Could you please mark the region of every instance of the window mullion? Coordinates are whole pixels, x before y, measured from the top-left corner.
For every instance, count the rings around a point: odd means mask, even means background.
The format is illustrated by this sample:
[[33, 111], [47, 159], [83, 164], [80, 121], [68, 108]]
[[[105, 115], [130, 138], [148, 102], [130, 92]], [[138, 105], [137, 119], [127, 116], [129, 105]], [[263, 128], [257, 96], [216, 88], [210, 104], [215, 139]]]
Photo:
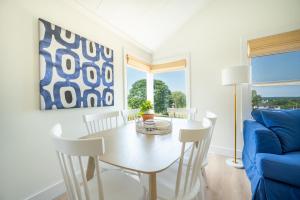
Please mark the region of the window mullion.
[[153, 104], [154, 102], [154, 86], [153, 73], [147, 72], [147, 82], [146, 86], [147, 90], [147, 100], [150, 100]]

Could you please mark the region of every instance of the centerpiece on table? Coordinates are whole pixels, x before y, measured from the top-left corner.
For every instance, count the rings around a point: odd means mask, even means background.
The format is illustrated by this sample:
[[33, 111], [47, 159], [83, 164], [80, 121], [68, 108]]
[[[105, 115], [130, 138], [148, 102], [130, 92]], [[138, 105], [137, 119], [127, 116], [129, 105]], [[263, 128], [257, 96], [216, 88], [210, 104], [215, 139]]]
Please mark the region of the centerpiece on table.
[[153, 109], [153, 105], [152, 105], [151, 101], [147, 100], [145, 102], [144, 101], [140, 107], [140, 112], [142, 116], [143, 120], [144, 121], [152, 119], [154, 119], [154, 114], [152, 110]]
[[139, 133], [156, 135], [172, 133], [172, 121], [170, 121], [163, 119], [154, 119], [153, 105], [152, 104], [149, 100], [145, 100], [140, 107], [140, 116], [141, 114], [143, 120], [142, 121], [140, 120], [136, 121], [136, 131]]

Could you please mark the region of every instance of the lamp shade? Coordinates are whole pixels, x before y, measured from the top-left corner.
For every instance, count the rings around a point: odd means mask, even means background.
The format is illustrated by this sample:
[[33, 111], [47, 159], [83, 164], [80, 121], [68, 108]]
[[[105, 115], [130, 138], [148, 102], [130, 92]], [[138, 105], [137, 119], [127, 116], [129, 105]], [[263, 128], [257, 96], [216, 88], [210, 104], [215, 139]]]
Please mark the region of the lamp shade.
[[237, 66], [228, 68], [222, 70], [222, 85], [236, 85], [244, 83], [248, 83], [249, 81], [249, 70], [248, 66], [244, 65], [239, 65], [241, 66]]

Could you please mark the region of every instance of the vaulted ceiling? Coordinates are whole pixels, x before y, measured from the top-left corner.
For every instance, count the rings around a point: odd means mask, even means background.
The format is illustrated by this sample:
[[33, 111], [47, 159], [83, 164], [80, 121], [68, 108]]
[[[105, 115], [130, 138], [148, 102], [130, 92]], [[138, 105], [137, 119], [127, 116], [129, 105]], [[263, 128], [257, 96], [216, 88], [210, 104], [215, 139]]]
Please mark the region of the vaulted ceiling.
[[207, 4], [209, 0], [73, 0], [86, 9], [92, 12], [98, 16], [99, 20], [103, 20], [139, 44], [152, 51], [158, 48], [171, 34], [175, 32], [196, 12]]

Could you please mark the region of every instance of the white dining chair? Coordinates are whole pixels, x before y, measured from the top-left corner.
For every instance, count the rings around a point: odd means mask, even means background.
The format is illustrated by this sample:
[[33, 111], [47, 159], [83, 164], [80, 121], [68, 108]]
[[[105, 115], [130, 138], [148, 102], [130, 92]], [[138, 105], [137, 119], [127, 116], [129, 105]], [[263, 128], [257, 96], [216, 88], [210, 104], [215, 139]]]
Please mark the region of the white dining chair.
[[[146, 199], [146, 194], [142, 186], [133, 178], [124, 174], [124, 173], [117, 171], [109, 171], [104, 173], [100, 173], [98, 160], [101, 155], [105, 154], [105, 141], [101, 137], [89, 139], [71, 139], [63, 138], [60, 124], [56, 124], [52, 130], [52, 139], [56, 150], [59, 163], [66, 188], [68, 199], [73, 200], [114, 200], [126, 199], [131, 200], [139, 200]], [[83, 163], [83, 159], [90, 156], [94, 157], [96, 169], [95, 168], [96, 174], [91, 180], [87, 181], [84, 170]]]
[[174, 117], [181, 118], [186, 118], [190, 120], [195, 120], [196, 118], [197, 112], [197, 108], [167, 108], [167, 110], [169, 117], [174, 118]]
[[[179, 139], [181, 143], [181, 152], [179, 162], [173, 165], [161, 173], [157, 174], [157, 190], [159, 199], [165, 200], [169, 199], [182, 200], [197, 200], [201, 199], [204, 200], [205, 191], [201, 169], [202, 164], [205, 154], [205, 145], [212, 127], [209, 119], [203, 118], [203, 127], [200, 129], [184, 129], [180, 130]], [[185, 155], [187, 143], [192, 143], [191, 151], [187, 165], [183, 165], [183, 160]], [[142, 179], [142, 183], [145, 185], [147, 182], [147, 177], [143, 176]]]
[[[119, 125], [119, 118], [120, 112], [118, 111], [112, 111], [110, 112], [100, 113], [88, 114], [84, 115], [83, 118], [85, 124], [89, 135], [95, 133], [99, 133], [102, 131], [108, 130], [113, 128], [117, 128]], [[102, 168], [103, 171], [108, 170], [119, 170], [120, 168], [110, 165], [106, 163], [101, 162]]]
[[[139, 114], [140, 110], [138, 109], [130, 109], [128, 110], [122, 110], [121, 113], [123, 119], [123, 123], [126, 124], [128, 123], [128, 121], [134, 120], [134, 121], [138, 119], [139, 118]], [[140, 181], [141, 176], [141, 173], [125, 169], [123, 169], [123, 173], [124, 172], [128, 174], [137, 176]]]
[[138, 119], [140, 110], [138, 109], [130, 109], [128, 110], [122, 110], [122, 112], [121, 112], [124, 124], [127, 124], [128, 122], [129, 121], [134, 120], [134, 121]]
[[[210, 133], [209, 133], [207, 141], [205, 145], [205, 156], [202, 164], [201, 171], [202, 174], [204, 179], [205, 186], [208, 187], [207, 175], [205, 169], [205, 168], [208, 164], [208, 159], [207, 159], [209, 147], [210, 147], [212, 136], [216, 122], [217, 118], [217, 115], [212, 112], [208, 111], [207, 110], [205, 117], [211, 121], [212, 125], [212, 127]], [[185, 165], [189, 164], [188, 163], [188, 162], [190, 151], [187, 151], [184, 158], [183, 163]]]
[[117, 128], [119, 125], [119, 120], [120, 112], [118, 111], [112, 111], [110, 112], [100, 113], [88, 114], [84, 115], [83, 118], [85, 124], [89, 135], [90, 134], [91, 134], [114, 128]]
[[207, 175], [206, 174], [205, 168], [208, 164], [208, 160], [207, 158], [208, 152], [211, 142], [212, 137], [214, 130], [217, 119], [217, 115], [215, 113], [208, 111], [206, 113], [206, 118], [207, 118], [211, 121], [212, 125], [212, 127], [209, 134], [208, 139], [205, 145], [205, 156], [202, 164], [201, 171], [201, 172], [203, 176], [206, 187], [208, 187]]

